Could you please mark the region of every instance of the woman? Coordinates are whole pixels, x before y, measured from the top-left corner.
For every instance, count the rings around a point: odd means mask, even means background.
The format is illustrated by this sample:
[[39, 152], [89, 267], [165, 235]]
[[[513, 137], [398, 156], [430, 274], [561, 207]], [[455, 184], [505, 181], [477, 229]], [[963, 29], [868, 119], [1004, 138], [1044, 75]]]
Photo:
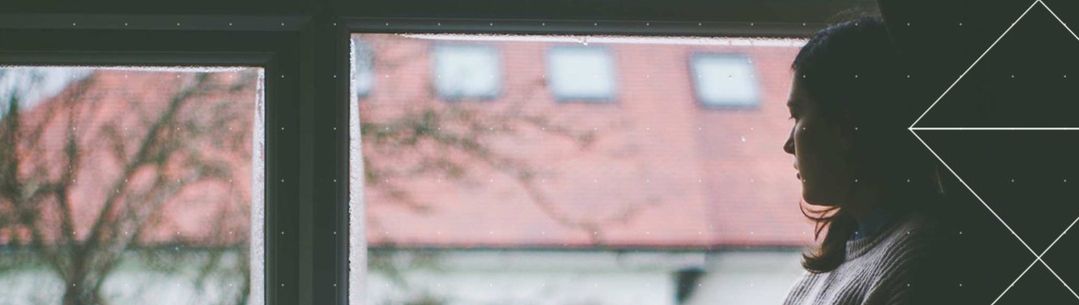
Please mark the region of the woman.
[[928, 285], [927, 279], [915, 276], [920, 267], [928, 266], [935, 234], [940, 228], [936, 221], [943, 194], [937, 163], [909, 132], [907, 127], [927, 105], [913, 103], [906, 97], [904, 81], [910, 79], [881, 21], [875, 18], [862, 18], [831, 26], [819, 32], [800, 50], [793, 63], [794, 77], [788, 105], [795, 123], [783, 149], [796, 157], [795, 167], [803, 188], [803, 213], [817, 224], [816, 235], [818, 239], [825, 233], [818, 246], [803, 255], [803, 265], [807, 272], [792, 289], [783, 304], [928, 304], [923, 301], [915, 301], [917, 289]]

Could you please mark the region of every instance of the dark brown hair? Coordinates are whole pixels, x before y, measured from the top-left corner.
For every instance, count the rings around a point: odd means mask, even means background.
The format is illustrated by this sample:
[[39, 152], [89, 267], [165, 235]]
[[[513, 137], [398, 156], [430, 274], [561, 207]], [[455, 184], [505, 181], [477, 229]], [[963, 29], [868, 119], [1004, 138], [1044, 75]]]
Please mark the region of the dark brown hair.
[[[847, 159], [860, 183], [879, 186], [886, 200], [873, 203], [896, 213], [920, 212], [929, 214], [942, 197], [937, 163], [906, 129], [928, 105], [914, 101], [908, 94], [910, 75], [905, 71], [902, 57], [893, 45], [883, 22], [876, 17], [862, 17], [833, 25], [818, 32], [801, 48], [792, 65], [797, 78], [826, 118], [840, 124], [852, 143]], [[845, 262], [846, 243], [859, 224], [842, 206], [832, 206], [820, 209], [809, 208], [803, 203], [800, 208], [805, 216], [816, 223], [815, 238], [819, 240], [821, 233], [827, 230], [819, 246], [803, 255], [803, 267], [812, 272], [829, 272]]]

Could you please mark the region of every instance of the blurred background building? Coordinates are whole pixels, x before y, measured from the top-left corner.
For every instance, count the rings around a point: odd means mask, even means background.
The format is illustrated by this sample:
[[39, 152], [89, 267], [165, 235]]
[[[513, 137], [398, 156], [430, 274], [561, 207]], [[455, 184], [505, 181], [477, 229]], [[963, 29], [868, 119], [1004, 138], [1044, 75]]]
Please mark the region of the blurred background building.
[[[585, 305], [778, 304], [801, 271], [800, 250], [812, 242], [812, 226], [799, 211], [800, 191], [790, 156], [781, 149], [792, 125], [785, 104], [792, 75], [789, 66], [802, 41], [771, 39], [356, 34], [353, 38], [353, 87], [361, 124], [364, 229], [368, 253], [365, 295], [369, 304], [524, 304]], [[67, 295], [91, 293], [109, 304], [246, 304], [250, 281], [249, 247], [260, 247], [261, 198], [257, 198], [262, 168], [257, 121], [261, 113], [257, 71], [240, 69], [208, 72], [72, 68], [3, 68], [0, 77], [4, 130], [5, 163], [21, 169], [7, 176], [0, 209], [0, 284], [0, 304], [58, 304]], [[74, 176], [64, 197], [45, 195], [32, 206], [22, 195], [29, 185], [45, 185]], [[72, 275], [72, 262], [101, 265], [89, 276]], [[142, 145], [157, 161], [140, 161]], [[79, 153], [67, 155], [73, 138]], [[28, 222], [19, 218], [27, 213], [39, 216]], [[69, 177], [62, 168], [77, 168]]]
[[785, 104], [792, 76], [789, 66], [802, 40], [410, 35], [360, 34], [354, 36], [354, 86], [362, 124], [369, 268], [367, 298], [370, 304], [778, 304], [801, 272], [800, 249], [812, 241], [812, 226], [799, 211], [800, 187], [792, 167], [793, 157], [780, 150], [792, 127]]

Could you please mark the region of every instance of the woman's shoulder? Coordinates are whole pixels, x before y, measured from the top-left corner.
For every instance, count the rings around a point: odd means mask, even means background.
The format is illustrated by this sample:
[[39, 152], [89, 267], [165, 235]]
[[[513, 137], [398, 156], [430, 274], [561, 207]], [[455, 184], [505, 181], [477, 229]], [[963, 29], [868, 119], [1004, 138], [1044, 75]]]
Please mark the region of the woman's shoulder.
[[924, 213], [912, 212], [904, 216], [897, 225], [897, 229], [905, 236], [916, 239], [933, 236], [943, 229], [941, 221], [936, 217], [931, 216]]
[[913, 258], [931, 255], [934, 244], [940, 241], [939, 237], [945, 228], [938, 219], [923, 214], [913, 213], [905, 216], [896, 223], [886, 238], [881, 241], [883, 247], [881, 247], [885, 254], [896, 259], [905, 258]]
[[942, 286], [937, 282], [945, 280], [935, 270], [939, 269], [941, 263], [946, 262], [941, 255], [939, 244], [944, 240], [940, 238], [948, 228], [938, 219], [921, 214], [912, 214], [896, 224], [887, 241], [882, 241], [879, 259], [882, 277], [877, 281], [874, 297], [886, 299], [882, 304], [919, 304], [911, 301], [917, 298], [926, 297], [925, 293]]

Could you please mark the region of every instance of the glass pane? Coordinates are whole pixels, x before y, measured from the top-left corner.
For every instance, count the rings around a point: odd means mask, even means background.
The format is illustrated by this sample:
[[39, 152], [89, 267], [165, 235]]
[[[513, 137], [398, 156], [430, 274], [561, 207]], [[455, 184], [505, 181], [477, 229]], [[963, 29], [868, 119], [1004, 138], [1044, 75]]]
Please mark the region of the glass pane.
[[694, 73], [694, 82], [697, 96], [701, 103], [708, 106], [754, 106], [758, 103], [757, 88], [752, 62], [743, 54], [731, 54], [710, 53], [694, 55], [692, 59], [692, 69]]
[[[800, 187], [790, 156], [781, 150], [791, 127], [785, 104], [791, 80], [789, 65], [804, 40], [548, 36], [494, 36], [411, 34], [355, 34], [371, 48], [379, 85], [362, 102], [353, 105], [351, 234], [352, 239], [350, 300], [358, 304], [658, 304], [778, 304], [801, 272], [800, 251], [812, 241], [812, 226], [799, 211]], [[436, 46], [449, 44], [482, 44], [500, 53], [502, 93], [495, 102], [441, 102], [429, 75]], [[758, 106], [735, 111], [702, 107], [694, 90], [693, 54], [740, 54], [755, 72], [751, 86], [759, 89]], [[558, 91], [577, 97], [618, 97], [615, 104], [563, 103]]]
[[0, 300], [8, 304], [262, 304], [262, 204], [261, 69], [247, 68], [192, 69], [35, 67], [0, 67], [0, 288]]
[[369, 46], [361, 40], [353, 40], [353, 53], [352, 57], [354, 65], [353, 71], [353, 91], [356, 96], [360, 98], [367, 96], [374, 85], [374, 73], [372, 65], [373, 61], [371, 51]]
[[501, 76], [497, 50], [490, 47], [475, 45], [440, 45], [435, 48], [435, 83], [437, 91], [442, 98], [453, 100], [467, 98], [493, 98], [498, 94]]
[[561, 100], [588, 100], [601, 101], [613, 99], [616, 90], [615, 79], [615, 69], [612, 58], [607, 49], [598, 46], [584, 47], [573, 46], [573, 47], [559, 46], [548, 50], [548, 71], [551, 90], [556, 97]]

